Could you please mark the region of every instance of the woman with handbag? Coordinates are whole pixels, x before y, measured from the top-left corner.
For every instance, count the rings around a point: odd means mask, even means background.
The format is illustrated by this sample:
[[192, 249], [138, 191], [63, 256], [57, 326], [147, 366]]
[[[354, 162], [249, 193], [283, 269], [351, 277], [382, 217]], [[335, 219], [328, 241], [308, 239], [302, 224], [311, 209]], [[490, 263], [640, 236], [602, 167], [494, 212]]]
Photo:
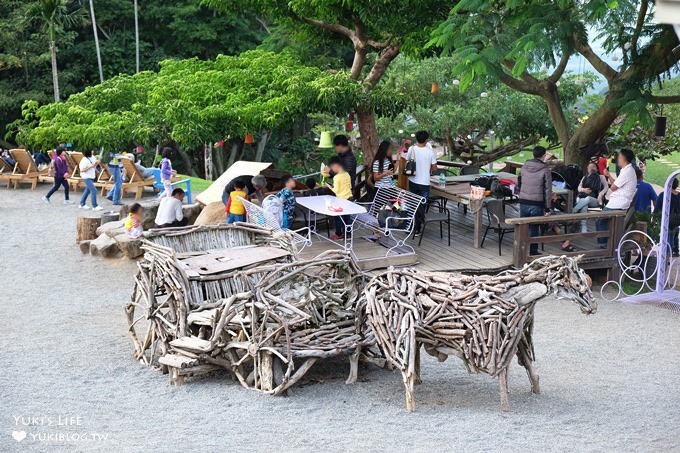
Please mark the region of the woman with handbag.
[[[437, 157], [434, 151], [428, 142], [429, 138], [429, 134], [422, 130], [415, 133], [416, 145], [410, 147], [405, 157], [407, 162], [402, 172], [409, 176], [409, 191], [415, 194], [423, 197], [427, 200], [430, 194], [430, 184], [431, 172], [436, 170]], [[416, 213], [414, 235], [419, 237], [425, 214], [425, 204], [421, 204]]]
[[[668, 238], [668, 242], [671, 247], [673, 256], [676, 257], [679, 255], [679, 238], [678, 238], [680, 231], [680, 191], [678, 191], [678, 187], [679, 183], [677, 178], [673, 180], [671, 193]], [[661, 218], [664, 201], [664, 192], [661, 192], [656, 201], [654, 212], [654, 216], [659, 222]]]

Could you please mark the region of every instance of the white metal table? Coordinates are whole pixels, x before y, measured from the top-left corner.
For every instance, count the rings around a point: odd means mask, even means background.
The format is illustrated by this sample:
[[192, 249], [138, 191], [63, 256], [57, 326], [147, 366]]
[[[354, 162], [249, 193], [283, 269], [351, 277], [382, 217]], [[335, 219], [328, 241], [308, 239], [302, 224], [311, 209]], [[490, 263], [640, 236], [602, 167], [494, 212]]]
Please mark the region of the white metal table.
[[[311, 246], [312, 240], [312, 234], [331, 242], [343, 248], [343, 250], [353, 253], [353, 236], [352, 231], [357, 215], [366, 213], [367, 211], [364, 207], [348, 200], [329, 195], [298, 197], [295, 202], [309, 211], [308, 221], [307, 244]], [[323, 215], [329, 217], [340, 217], [345, 229], [344, 239], [343, 243], [337, 242], [318, 233], [316, 227], [317, 215]], [[342, 216], [349, 216], [349, 222]]]

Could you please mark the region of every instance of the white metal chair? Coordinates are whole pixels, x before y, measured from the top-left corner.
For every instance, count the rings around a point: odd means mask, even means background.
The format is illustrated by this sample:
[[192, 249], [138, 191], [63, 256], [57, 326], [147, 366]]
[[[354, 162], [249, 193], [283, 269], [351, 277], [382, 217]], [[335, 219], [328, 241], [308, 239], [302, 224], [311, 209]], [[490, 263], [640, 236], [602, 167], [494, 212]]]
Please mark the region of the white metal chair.
[[241, 197], [239, 197], [243, 203], [246, 211], [246, 222], [252, 224], [262, 227], [268, 228], [276, 232], [281, 232], [288, 233], [293, 235], [293, 239], [292, 243], [295, 245], [300, 244], [307, 244], [307, 239], [296, 231], [284, 229], [275, 217], [264, 210], [255, 204]]
[[[386, 254], [387, 256], [398, 248], [405, 247], [415, 253], [414, 248], [405, 243], [412, 233], [415, 226], [415, 216], [419, 208], [424, 210], [427, 199], [394, 185], [389, 187], [382, 187], [378, 189], [372, 203], [359, 203], [366, 207], [368, 212], [357, 216], [355, 229], [362, 227], [373, 231], [393, 240], [396, 244], [389, 248]], [[402, 217], [388, 217], [383, 227], [377, 219], [381, 209], [396, 202], [401, 206]]]

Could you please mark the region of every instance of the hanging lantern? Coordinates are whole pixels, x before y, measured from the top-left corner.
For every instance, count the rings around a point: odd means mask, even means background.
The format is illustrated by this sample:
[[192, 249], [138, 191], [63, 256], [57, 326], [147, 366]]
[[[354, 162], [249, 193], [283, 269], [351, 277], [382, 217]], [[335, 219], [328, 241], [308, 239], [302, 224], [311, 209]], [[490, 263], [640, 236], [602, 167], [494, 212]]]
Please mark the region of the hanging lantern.
[[347, 117], [347, 119], [345, 125], [345, 131], [348, 132], [352, 132], [354, 129], [354, 112], [350, 112]]
[[332, 140], [331, 136], [331, 132], [325, 131], [321, 133], [318, 148], [323, 149], [329, 149], [333, 148]]
[[221, 140], [217, 142], [216, 145], [218, 147], [222, 147], [224, 146], [224, 142], [225, 141]]
[[142, 152], [142, 148], [141, 146], [137, 146], [136, 148], [136, 152], [137, 154], [141, 154]]
[[247, 144], [252, 144], [255, 142], [254, 135], [252, 134], [247, 134], [246, 136], [245, 134], [244, 143]]
[[655, 124], [654, 135], [657, 137], [662, 137], [666, 136], [666, 132], [667, 118], [666, 116], [656, 116], [655, 120]]
[[431, 93], [436, 95], [437, 94], [438, 94], [440, 90], [439, 88], [439, 84], [436, 82], [432, 82], [431, 89]]

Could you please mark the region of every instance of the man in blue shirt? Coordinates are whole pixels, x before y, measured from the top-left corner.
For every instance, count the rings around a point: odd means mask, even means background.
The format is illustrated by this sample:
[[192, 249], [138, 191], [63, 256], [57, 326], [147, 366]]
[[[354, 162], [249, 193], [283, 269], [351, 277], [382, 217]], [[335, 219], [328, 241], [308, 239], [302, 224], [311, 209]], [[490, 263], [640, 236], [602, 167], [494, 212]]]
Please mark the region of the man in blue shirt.
[[655, 203], [658, 197], [656, 192], [651, 184], [643, 180], [644, 175], [640, 168], [636, 167], [635, 168], [637, 179], [637, 188], [635, 198], [635, 212], [644, 212], [651, 213], [651, 208]]

